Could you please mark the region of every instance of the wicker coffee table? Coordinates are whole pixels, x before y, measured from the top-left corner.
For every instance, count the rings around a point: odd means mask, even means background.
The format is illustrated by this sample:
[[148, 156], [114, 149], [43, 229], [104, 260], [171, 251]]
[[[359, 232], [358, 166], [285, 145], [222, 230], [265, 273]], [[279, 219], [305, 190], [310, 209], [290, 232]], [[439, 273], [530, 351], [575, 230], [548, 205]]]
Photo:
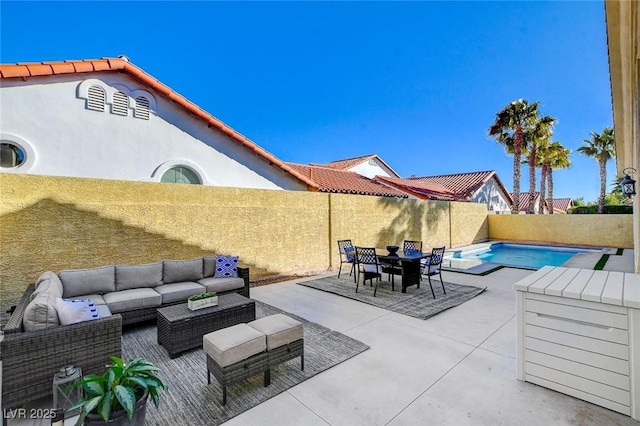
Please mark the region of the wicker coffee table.
[[180, 353], [190, 349], [202, 347], [203, 337], [207, 333], [241, 323], [245, 323], [255, 320], [255, 302], [236, 293], [218, 296], [218, 305], [192, 311], [188, 309], [187, 303], [157, 309], [157, 320], [158, 342], [166, 348], [171, 358], [177, 357]]

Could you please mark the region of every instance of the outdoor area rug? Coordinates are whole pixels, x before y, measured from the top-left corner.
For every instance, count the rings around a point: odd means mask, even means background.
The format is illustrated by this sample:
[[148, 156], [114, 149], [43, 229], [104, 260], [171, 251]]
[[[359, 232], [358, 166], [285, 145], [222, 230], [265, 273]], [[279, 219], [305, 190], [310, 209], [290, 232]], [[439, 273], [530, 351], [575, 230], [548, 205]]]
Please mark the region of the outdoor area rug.
[[150, 400], [147, 404], [146, 425], [217, 425], [326, 370], [368, 349], [367, 345], [340, 333], [255, 300], [257, 318], [279, 313], [283, 313], [302, 322], [304, 330], [305, 371], [300, 371], [300, 358], [293, 359], [274, 368], [271, 373], [271, 383], [266, 389], [263, 385], [263, 375], [259, 375], [236, 384], [227, 387], [227, 405], [221, 406], [222, 388], [212, 374], [211, 385], [207, 384], [206, 364], [204, 352], [201, 348], [186, 352], [174, 359], [170, 359], [165, 349], [157, 343], [157, 327], [153, 322], [124, 328], [122, 340], [123, 359], [128, 360], [136, 356], [143, 356], [161, 369], [160, 376], [169, 389], [161, 392], [159, 409], [155, 407]]
[[439, 279], [431, 279], [436, 298], [433, 298], [427, 279], [423, 280], [419, 289], [414, 286], [407, 288], [407, 293], [402, 293], [400, 277], [396, 280], [395, 291], [392, 291], [391, 282], [383, 280], [379, 282], [376, 297], [373, 296], [374, 288], [369, 285], [369, 280], [366, 285], [361, 282], [356, 293], [356, 286], [352, 276], [344, 275], [339, 278], [335, 276], [297, 283], [300, 285], [332, 293], [369, 304], [395, 312], [421, 319], [426, 319], [448, 309], [459, 305], [473, 298], [483, 292], [486, 288], [462, 285], [444, 282], [446, 293], [444, 295]]

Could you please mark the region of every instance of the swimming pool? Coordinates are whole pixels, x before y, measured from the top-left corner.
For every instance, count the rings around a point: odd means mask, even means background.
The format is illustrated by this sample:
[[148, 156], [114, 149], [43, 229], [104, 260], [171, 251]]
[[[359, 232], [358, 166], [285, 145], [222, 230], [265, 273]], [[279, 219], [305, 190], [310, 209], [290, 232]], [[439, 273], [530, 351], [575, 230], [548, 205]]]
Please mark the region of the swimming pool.
[[466, 262], [459, 262], [469, 266], [481, 263], [489, 263], [531, 269], [538, 269], [546, 265], [553, 266], [560, 266], [578, 253], [591, 253], [598, 250], [569, 247], [542, 246], [504, 243], [494, 243], [487, 247], [478, 250], [456, 252], [450, 259], [451, 267], [456, 263], [454, 259], [469, 260]]

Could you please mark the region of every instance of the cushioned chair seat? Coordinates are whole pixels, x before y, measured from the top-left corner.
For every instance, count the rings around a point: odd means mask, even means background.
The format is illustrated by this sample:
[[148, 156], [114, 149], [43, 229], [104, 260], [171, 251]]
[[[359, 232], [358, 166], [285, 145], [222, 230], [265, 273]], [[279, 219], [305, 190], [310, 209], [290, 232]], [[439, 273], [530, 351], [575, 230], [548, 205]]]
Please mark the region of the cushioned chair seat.
[[139, 289], [133, 289], [117, 291], [102, 295], [105, 301], [109, 307], [112, 313], [116, 313], [143, 308], [160, 306], [162, 302], [162, 296], [152, 288], [141, 288]]
[[209, 277], [198, 280], [198, 283], [206, 287], [206, 292], [225, 292], [243, 288], [245, 284], [243, 278], [235, 277], [223, 278], [219, 278]]
[[239, 324], [209, 333], [203, 336], [203, 350], [221, 367], [226, 367], [241, 361], [266, 350], [266, 338], [264, 334], [251, 327], [246, 324]]
[[164, 284], [156, 287], [153, 289], [162, 296], [162, 303], [164, 304], [179, 301], [186, 301], [187, 298], [193, 295], [206, 292], [206, 289], [202, 285], [192, 282], [181, 282], [177, 283]]
[[283, 346], [298, 340], [303, 339], [303, 327], [302, 323], [283, 314], [275, 314], [248, 323], [247, 325], [266, 335], [267, 350], [271, 350], [278, 347]]

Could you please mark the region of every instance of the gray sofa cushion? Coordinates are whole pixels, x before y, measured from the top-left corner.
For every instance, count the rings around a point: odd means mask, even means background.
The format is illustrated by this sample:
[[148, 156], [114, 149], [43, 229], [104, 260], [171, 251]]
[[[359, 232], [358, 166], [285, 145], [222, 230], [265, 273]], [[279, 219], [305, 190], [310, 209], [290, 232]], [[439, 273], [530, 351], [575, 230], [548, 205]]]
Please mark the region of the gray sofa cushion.
[[216, 262], [216, 257], [203, 256], [203, 268], [204, 278], [213, 276], [215, 272]]
[[30, 300], [33, 300], [39, 293], [46, 292], [54, 297], [62, 297], [63, 291], [63, 287], [61, 282], [59, 278], [55, 273], [51, 271], [47, 271], [42, 274], [38, 279], [35, 284], [35, 288], [34, 292], [30, 295]]
[[243, 278], [218, 278], [211, 277], [198, 280], [198, 283], [204, 286], [207, 292], [216, 292], [216, 293], [232, 291], [238, 289], [243, 288], [245, 284]]
[[162, 284], [163, 274], [163, 263], [161, 262], [141, 265], [116, 265], [115, 274], [116, 286], [116, 290], [122, 290], [138, 288], [152, 288]]
[[179, 301], [186, 301], [188, 297], [197, 294], [206, 292], [205, 287], [194, 282], [180, 282], [176, 283], [164, 284], [154, 288], [154, 290], [161, 294], [163, 304]]
[[97, 313], [98, 311], [99, 318], [105, 318], [111, 316], [112, 314], [108, 306], [106, 304], [104, 305], [96, 305]]
[[55, 305], [56, 297], [53, 296], [46, 292], [41, 292], [26, 306], [23, 318], [23, 330], [28, 331], [39, 330], [59, 326], [60, 323]]
[[184, 260], [180, 261], [172, 260], [163, 260], [163, 277], [162, 279], [165, 284], [181, 282], [193, 282], [197, 281], [203, 277], [203, 259], [201, 258], [190, 260]]
[[152, 288], [141, 288], [139, 289], [131, 289], [112, 292], [102, 295], [112, 313], [117, 313], [132, 310], [150, 307], [157, 307], [161, 305], [162, 300], [162, 296]]
[[82, 295], [75, 298], [78, 299], [86, 299], [90, 300], [97, 306], [106, 305], [106, 303], [102, 295], [90, 294], [92, 295]]
[[68, 270], [60, 271], [58, 275], [63, 285], [63, 298], [71, 298], [85, 294], [102, 294], [115, 291], [115, 266], [107, 266], [90, 269], [74, 270]]

